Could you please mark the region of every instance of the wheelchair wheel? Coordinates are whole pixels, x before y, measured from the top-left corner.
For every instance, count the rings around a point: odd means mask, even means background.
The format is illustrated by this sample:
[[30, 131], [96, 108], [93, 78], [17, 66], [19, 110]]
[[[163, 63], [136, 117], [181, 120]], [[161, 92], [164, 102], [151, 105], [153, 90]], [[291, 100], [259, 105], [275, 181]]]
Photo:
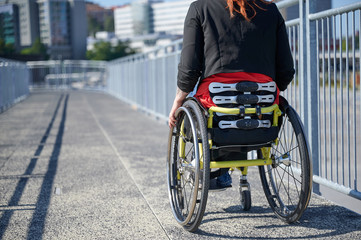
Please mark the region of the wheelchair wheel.
[[168, 149], [167, 169], [168, 173], [168, 187], [170, 202], [173, 214], [176, 220], [188, 231], [193, 232], [197, 230], [202, 220], [206, 206], [208, 196], [208, 192], [210, 177], [210, 159], [209, 146], [205, 118], [196, 102], [189, 100], [184, 103], [182, 107], [177, 110], [177, 122], [176, 126], [170, 130]]
[[248, 190], [240, 190], [241, 207], [243, 209], [241, 210], [248, 211], [251, 209], [251, 192]]
[[[285, 99], [282, 99], [280, 106], [283, 113], [282, 122], [279, 133], [278, 140], [278, 144], [272, 147], [270, 153], [273, 160], [274, 158], [274, 165], [260, 166], [259, 169], [261, 180], [265, 194], [270, 206], [276, 215], [285, 222], [290, 223], [297, 221], [301, 217], [309, 202], [311, 194], [312, 182], [312, 168], [307, 144], [302, 123], [294, 109], [289, 105]], [[259, 149], [257, 154], [262, 155]]]

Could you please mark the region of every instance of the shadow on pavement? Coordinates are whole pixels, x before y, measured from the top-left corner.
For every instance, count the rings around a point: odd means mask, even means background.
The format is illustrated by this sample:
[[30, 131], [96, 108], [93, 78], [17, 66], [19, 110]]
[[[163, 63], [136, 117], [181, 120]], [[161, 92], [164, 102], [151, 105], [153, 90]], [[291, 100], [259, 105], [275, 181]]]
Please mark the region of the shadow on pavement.
[[[326, 238], [342, 238], [342, 235], [348, 233], [361, 230], [361, 216], [354, 212], [345, 210], [345, 208], [337, 206], [320, 206], [314, 205], [308, 207], [301, 219], [297, 223], [289, 224], [283, 222], [275, 216], [270, 208], [256, 207], [252, 207], [250, 211], [243, 212], [239, 206], [234, 206], [224, 209], [224, 212], [210, 212], [206, 214], [209, 218], [202, 222], [203, 224], [208, 222], [225, 220], [230, 219], [237, 219], [246, 218], [250, 219], [255, 218], [274, 218], [273, 224], [268, 224], [263, 226], [256, 226], [253, 228], [257, 231], [262, 231], [266, 232], [270, 230], [280, 229], [280, 237], [274, 237], [268, 236], [263, 238], [259, 236], [255, 237], [249, 236], [242, 236], [242, 232], [237, 236], [233, 236], [237, 234], [234, 230], [229, 231], [229, 235], [207, 232], [202, 230], [202, 224], [200, 227], [196, 234], [211, 237], [233, 239], [303, 239]], [[300, 228], [306, 228], [303, 232], [307, 233], [303, 236], [294, 236], [288, 231], [289, 235], [285, 236], [282, 233], [284, 228], [289, 228], [291, 225]], [[230, 213], [236, 216], [218, 218], [217, 215], [222, 215], [226, 213]], [[322, 233], [314, 233], [318, 231], [308, 231], [308, 229], [322, 230]], [[324, 230], [328, 230], [326, 234]], [[269, 223], [269, 219], [266, 221]]]
[[[67, 103], [69, 95], [67, 95], [64, 102], [64, 106], [60, 125], [58, 131], [55, 144], [49, 161], [48, 169], [44, 177], [33, 215], [28, 232], [28, 239], [41, 239], [42, 237], [45, 220], [51, 197], [53, 184], [56, 173], [58, 162], [58, 158], [60, 153], [66, 118]], [[59, 99], [51, 120], [36, 150], [33, 159], [32, 157], [29, 164], [24, 174], [28, 177], [21, 177], [9, 202], [8, 206], [18, 206], [18, 205], [27, 183], [30, 178], [44, 147], [50, 132], [52, 128], [63, 98], [65, 96], [61, 95], [60, 99]], [[1, 240], [9, 224], [11, 218], [15, 210], [5, 210], [0, 220], [0, 238]]]

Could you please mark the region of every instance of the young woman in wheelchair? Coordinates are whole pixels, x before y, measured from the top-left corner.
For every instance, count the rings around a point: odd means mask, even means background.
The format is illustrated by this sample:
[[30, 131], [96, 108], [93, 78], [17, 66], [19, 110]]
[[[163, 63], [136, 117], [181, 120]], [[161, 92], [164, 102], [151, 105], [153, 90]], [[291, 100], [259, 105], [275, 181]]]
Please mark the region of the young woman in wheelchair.
[[[197, 104], [201, 105], [205, 123], [208, 129], [205, 135], [222, 138], [214, 132], [229, 132], [233, 129], [244, 129], [243, 133], [247, 133], [247, 129], [266, 129], [277, 128], [276, 137], [280, 129], [275, 126], [278, 119], [274, 118], [272, 113], [263, 113], [265, 108], [280, 105], [279, 92], [285, 90], [293, 78], [295, 71], [284, 20], [275, 4], [264, 0], [198, 0], [191, 4], [185, 20], [182, 52], [178, 68], [177, 85], [177, 92], [169, 116], [169, 126], [171, 130], [169, 148], [173, 148], [169, 154], [169, 158], [179, 158], [183, 153], [173, 153], [174, 149], [182, 147], [192, 136], [190, 129], [196, 129], [203, 124], [197, 114], [193, 103], [185, 102], [189, 93], [197, 86], [195, 97]], [[173, 212], [179, 223], [189, 231], [195, 231], [200, 223], [205, 207], [196, 205], [203, 200], [194, 200], [194, 205], [187, 209], [183, 194], [183, 187], [175, 183], [183, 177], [195, 182], [194, 171], [188, 174], [186, 163], [175, 163], [183, 160], [169, 160], [169, 189]], [[259, 149], [250, 147], [240, 147], [241, 151], [233, 151], [234, 148], [215, 148], [207, 145], [211, 149], [209, 158], [213, 161], [247, 159], [247, 151]], [[211, 173], [207, 177], [212, 178], [217, 177], [217, 181], [211, 181], [207, 188], [226, 188], [231, 186], [232, 181], [227, 167]], [[197, 154], [202, 159], [199, 168], [205, 172], [205, 157], [209, 149], [193, 149], [192, 160]], [[211, 110], [215, 107], [239, 109], [237, 114], [225, 114]], [[196, 137], [198, 133], [193, 133], [193, 140], [188, 141], [204, 147], [207, 138]], [[256, 142], [258, 138], [265, 138], [250, 131], [250, 135], [243, 137]], [[200, 181], [196, 188], [202, 189], [201, 198], [207, 198], [207, 193], [204, 193], [204, 182]], [[209, 139], [210, 143], [221, 145], [223, 140], [225, 146], [229, 139], [216, 140]], [[256, 114], [251, 115], [244, 112], [248, 108], [254, 108]], [[197, 118], [196, 123], [189, 124], [188, 115]], [[270, 204], [277, 208], [277, 203], [273, 204], [272, 198]], [[284, 165], [286, 160], [280, 160]], [[197, 199], [198, 193], [194, 193]], [[243, 145], [238, 142], [239, 147]], [[278, 212], [287, 211], [283, 209]], [[243, 167], [239, 168], [244, 171]]]
[[[201, 0], [191, 4], [185, 22], [183, 44], [177, 82], [178, 88], [169, 117], [169, 126], [175, 126], [175, 112], [183, 103], [187, 96], [194, 88], [200, 78], [197, 92], [194, 97], [206, 108], [217, 105], [212, 101], [209, 90], [209, 84], [213, 82], [232, 84], [243, 81], [248, 81], [260, 83], [276, 82], [277, 92], [274, 103], [278, 103], [279, 90], [284, 91], [293, 78], [294, 72], [293, 62], [284, 21], [276, 6], [267, 1], [257, 0], [250, 1], [242, 0], [237, 1], [229, 0]], [[228, 187], [232, 183], [227, 171], [217, 181], [217, 187]]]

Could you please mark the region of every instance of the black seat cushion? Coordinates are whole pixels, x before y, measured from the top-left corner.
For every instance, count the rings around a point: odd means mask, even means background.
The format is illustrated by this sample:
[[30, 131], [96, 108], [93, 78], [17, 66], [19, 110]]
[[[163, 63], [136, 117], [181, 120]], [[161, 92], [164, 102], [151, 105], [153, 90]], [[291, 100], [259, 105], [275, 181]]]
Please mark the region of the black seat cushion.
[[237, 129], [226, 129], [214, 128], [210, 129], [211, 137], [213, 141], [213, 144], [217, 146], [217, 147], [221, 146], [234, 145], [257, 145], [266, 144], [276, 139], [278, 136], [279, 127], [273, 127], [268, 128], [261, 128], [249, 130]]

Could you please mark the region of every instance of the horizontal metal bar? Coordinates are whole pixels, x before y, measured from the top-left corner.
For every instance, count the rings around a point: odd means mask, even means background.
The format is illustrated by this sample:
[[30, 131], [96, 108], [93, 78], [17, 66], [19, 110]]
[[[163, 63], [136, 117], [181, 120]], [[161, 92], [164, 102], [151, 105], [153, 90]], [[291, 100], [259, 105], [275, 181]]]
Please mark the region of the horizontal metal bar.
[[310, 14], [309, 17], [310, 20], [315, 20], [341, 14], [352, 11], [356, 10], [361, 9], [361, 2], [359, 2], [357, 3], [351, 4], [346, 6], [334, 9], [326, 10], [318, 13]]
[[[157, 55], [158, 52], [162, 52], [163, 50], [167, 51], [165, 50], [170, 47], [174, 47], [182, 43], [183, 41], [183, 39], [179, 39], [175, 41], [166, 45], [159, 46], [159, 47], [150, 51], [145, 53], [141, 53], [135, 54], [118, 59], [108, 62], [111, 64], [121, 63], [126, 62], [133, 61], [141, 59], [148, 59], [149, 57], [149, 55], [153, 54]], [[165, 56], [169, 54], [170, 53], [164, 53]], [[180, 51], [179, 50], [179, 49], [175, 51], [176, 52]]]
[[233, 168], [242, 167], [257, 166], [270, 165], [272, 164], [272, 160], [271, 159], [267, 160], [261, 159], [256, 159], [254, 160], [247, 160], [229, 161], [211, 161], [210, 164], [210, 168]]
[[286, 27], [290, 27], [295, 26], [300, 24], [300, 20], [298, 17], [297, 19], [286, 21], [288, 22], [285, 22]]
[[361, 200], [361, 192], [359, 192], [350, 188], [344, 186], [328, 180], [324, 178], [314, 175], [313, 178], [313, 182], [317, 183], [330, 188], [334, 190], [352, 197], [355, 198], [359, 200]]
[[[361, 193], [357, 191], [352, 189], [336, 183], [319, 176], [315, 175], [313, 175], [313, 182], [314, 182], [327, 187], [331, 189], [344, 194], [350, 196], [359, 200], [361, 200]], [[295, 173], [300, 175], [301, 173], [300, 169], [292, 167], [292, 171]]]
[[285, 1], [277, 2], [276, 4], [279, 9], [286, 8], [292, 6], [293, 6], [299, 3], [299, 0], [283, 0]]

